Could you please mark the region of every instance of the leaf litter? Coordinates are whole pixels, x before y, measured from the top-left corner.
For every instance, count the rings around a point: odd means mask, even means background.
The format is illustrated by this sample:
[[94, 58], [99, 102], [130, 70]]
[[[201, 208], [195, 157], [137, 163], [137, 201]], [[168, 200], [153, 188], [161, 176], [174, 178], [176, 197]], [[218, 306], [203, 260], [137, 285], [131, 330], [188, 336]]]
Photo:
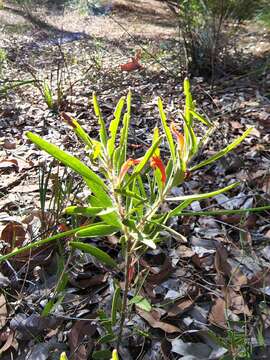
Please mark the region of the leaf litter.
[[[255, 215], [222, 215], [211, 217], [182, 216], [172, 219], [170, 226], [188, 239], [185, 244], [165, 230], [161, 253], [153, 249], [133, 269], [138, 277], [147, 275], [138, 296], [148, 299], [143, 308], [134, 303], [128, 324], [149, 335], [142, 340], [133, 330], [128, 333], [132, 340], [138, 340], [140, 350], [136, 354], [127, 340], [123, 346], [122, 353], [127, 358], [136, 358], [143, 348], [141, 359], [160, 359], [160, 351], [186, 359], [199, 358], [219, 359], [230, 350], [212, 341], [201, 331], [212, 331], [224, 338], [229, 326], [242, 331], [241, 322], [246, 321], [245, 326], [258, 332], [262, 325], [266, 334], [270, 331], [269, 310], [270, 281], [269, 268], [269, 213]], [[8, 289], [11, 296], [2, 291], [0, 297], [0, 353], [7, 357], [10, 353], [29, 359], [49, 359], [52, 351], [59, 354], [67, 348], [71, 358], [83, 360], [89, 358], [101, 332], [95, 313], [99, 304], [106, 304], [106, 298], [111, 296], [111, 275], [109, 270], [78, 251], [72, 259], [73, 266], [68, 271], [69, 279], [62, 298], [49, 318], [39, 316], [48, 300], [55, 296], [57, 261], [57, 251], [54, 246], [15, 257], [1, 266], [1, 288]], [[98, 36], [96, 47], [86, 38], [62, 44], [62, 50], [69, 56], [71, 79], [65, 78], [63, 86], [68, 89], [67, 83], [82, 78], [87, 62], [91, 62], [91, 70], [82, 82], [75, 83], [73, 91], [68, 91], [58, 111], [70, 111], [93, 137], [97, 134], [97, 126], [88, 99], [93, 91], [98, 92], [103, 113], [110, 119], [116, 101], [131, 88], [133, 92], [133, 119], [129, 149], [132, 155], [145, 151], [150, 143], [149, 135], [157, 122], [156, 97], [163, 96], [169, 117], [177, 122], [179, 109], [183, 104], [180, 81], [152, 59], [147, 59], [143, 52], [141, 57], [136, 55], [137, 44], [131, 38], [121, 50], [117, 50], [119, 30], [114, 29], [116, 37], [108, 41]], [[198, 192], [209, 191], [217, 185], [224, 186], [239, 179], [245, 181], [239, 188], [226, 195], [222, 194], [211, 200], [206, 199], [192, 204], [190, 211], [213, 211], [217, 209], [244, 209], [269, 203], [269, 101], [260, 94], [259, 83], [247, 76], [230, 87], [229, 83], [217, 84], [213, 90], [201, 77], [192, 79], [193, 92], [201, 109], [219, 123], [214, 140], [206, 145], [202, 160], [214, 153], [217, 148], [221, 148], [235, 136], [242, 134], [248, 125], [256, 126], [247, 140], [230, 156], [203, 171], [197, 171], [181, 189], [172, 189], [176, 196]], [[1, 254], [6, 253], [17, 247], [54, 232], [52, 220], [46, 218], [47, 227], [44, 232], [44, 218], [39, 214], [38, 169], [41, 162], [48, 162], [48, 157], [34, 149], [22, 135], [24, 131], [33, 129], [55, 143], [75, 154], [82, 155], [70, 131], [64, 125], [59, 115], [47, 109], [40, 93], [33, 87], [27, 86], [17, 91], [12, 90], [1, 103], [0, 145], [1, 211], [5, 211], [7, 221], [1, 219]], [[40, 77], [46, 63], [46, 77], [55, 76], [52, 66], [59, 57], [59, 49], [50, 45], [41, 47], [37, 50], [33, 47], [27, 52], [22, 38], [15, 40], [10, 33], [6, 39], [11, 57], [16, 56], [8, 74], [12, 79], [30, 77], [20, 65], [30, 65]], [[168, 27], [168, 34], [162, 27], [160, 41], [155, 38], [146, 39], [152, 29], [139, 40], [155, 54], [160, 46], [171, 47], [170, 38], [174, 30]], [[117, 242], [113, 234], [106, 239], [103, 245], [115, 257], [119, 256]], [[53, 187], [51, 182], [46, 201], [47, 206]], [[258, 340], [253, 338], [253, 348], [260, 348]], [[40, 344], [35, 340], [38, 334], [44, 339]], [[264, 324], [255, 321], [260, 315]], [[35, 35], [28, 31], [29, 40]], [[95, 35], [99, 30], [89, 28]], [[160, 54], [162, 62], [167, 54]], [[28, 215], [28, 220], [23, 222], [24, 215]], [[124, 63], [131, 56], [133, 61]], [[90, 57], [94, 49], [95, 57]], [[64, 242], [62, 251], [66, 251]]]

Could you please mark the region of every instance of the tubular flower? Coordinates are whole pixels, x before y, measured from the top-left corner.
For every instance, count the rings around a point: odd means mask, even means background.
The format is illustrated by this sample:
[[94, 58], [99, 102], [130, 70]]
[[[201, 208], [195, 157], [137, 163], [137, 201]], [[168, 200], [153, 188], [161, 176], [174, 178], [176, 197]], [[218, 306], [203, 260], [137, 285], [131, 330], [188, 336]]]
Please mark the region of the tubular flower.
[[176, 128], [175, 124], [173, 122], [171, 125], [171, 130], [176, 137], [177, 139], [179, 150], [181, 158], [182, 160], [184, 156], [185, 139], [182, 133], [179, 132]]
[[123, 179], [126, 174], [131, 166], [133, 166], [139, 164], [141, 160], [141, 158], [137, 159], [134, 159], [130, 158], [122, 165], [119, 175], [119, 182], [122, 182]]
[[155, 155], [153, 157], [152, 155], [150, 162], [150, 166], [155, 169], [158, 168], [161, 174], [161, 178], [163, 185], [165, 184], [166, 180], [166, 172], [165, 167], [160, 157], [159, 157]]

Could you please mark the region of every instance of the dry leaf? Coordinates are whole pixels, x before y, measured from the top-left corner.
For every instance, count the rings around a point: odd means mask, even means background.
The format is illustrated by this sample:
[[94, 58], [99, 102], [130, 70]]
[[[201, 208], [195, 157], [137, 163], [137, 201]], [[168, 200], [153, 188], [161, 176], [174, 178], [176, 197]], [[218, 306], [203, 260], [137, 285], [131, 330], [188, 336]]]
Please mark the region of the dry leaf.
[[2, 294], [0, 294], [0, 327], [1, 329], [5, 326], [7, 319], [8, 312], [7, 311], [6, 300], [4, 295]]
[[96, 331], [96, 326], [87, 321], [77, 320], [73, 326], [68, 336], [68, 340], [71, 353], [70, 360], [88, 360], [89, 356], [92, 351], [94, 343], [92, 337]]
[[193, 299], [185, 298], [178, 301], [175, 303], [169, 308], [167, 313], [169, 317], [173, 317], [181, 315], [185, 312], [189, 310], [193, 305], [195, 300]]
[[228, 256], [227, 251], [220, 243], [217, 247], [215, 258], [215, 267], [219, 275], [220, 273], [223, 277], [225, 275], [229, 277], [231, 273], [231, 266], [227, 261]]
[[184, 245], [180, 245], [176, 250], [176, 253], [180, 255], [181, 258], [189, 258], [196, 254], [195, 253], [192, 249]]
[[243, 128], [243, 126], [240, 122], [236, 121], [231, 121], [230, 123], [233, 129], [239, 129]]
[[16, 142], [8, 140], [5, 140], [3, 145], [3, 149], [4, 148], [8, 150], [11, 150], [16, 148]]
[[14, 170], [16, 172], [20, 171], [19, 170], [18, 161], [15, 159], [3, 159], [1, 160], [0, 161], [0, 170]]
[[10, 331], [6, 340], [4, 344], [0, 349], [0, 357], [2, 353], [6, 351], [11, 347], [13, 343], [14, 333], [13, 331]]
[[227, 327], [225, 315], [226, 306], [226, 302], [221, 298], [217, 298], [214, 303], [209, 314], [209, 315], [208, 319], [210, 323], [219, 327], [222, 328], [226, 329]]
[[[146, 281], [152, 284], [160, 284], [169, 277], [169, 276], [173, 269], [171, 262], [167, 256], [164, 257], [164, 262], [161, 267], [159, 272], [154, 274], [149, 274]], [[142, 260], [141, 263], [144, 266], [148, 267], [146, 261]], [[151, 272], [151, 267], [150, 270]]]
[[245, 302], [243, 297], [241, 293], [239, 292], [234, 291], [234, 289], [230, 288], [228, 288], [226, 292], [226, 296], [228, 305], [231, 310], [233, 313], [238, 314], [244, 314], [248, 316], [251, 316], [251, 313], [246, 303]]
[[1, 239], [7, 243], [10, 247], [8, 251], [12, 251], [15, 247], [18, 247], [22, 246], [26, 238], [26, 232], [24, 228], [21, 224], [15, 223], [8, 223], [2, 231], [1, 235]]
[[162, 321], [160, 321], [159, 311], [153, 310], [150, 312], [145, 311], [137, 307], [136, 306], [136, 310], [139, 315], [149, 323], [151, 327], [160, 329], [167, 333], [171, 333], [180, 332], [180, 330], [179, 328], [175, 326]]

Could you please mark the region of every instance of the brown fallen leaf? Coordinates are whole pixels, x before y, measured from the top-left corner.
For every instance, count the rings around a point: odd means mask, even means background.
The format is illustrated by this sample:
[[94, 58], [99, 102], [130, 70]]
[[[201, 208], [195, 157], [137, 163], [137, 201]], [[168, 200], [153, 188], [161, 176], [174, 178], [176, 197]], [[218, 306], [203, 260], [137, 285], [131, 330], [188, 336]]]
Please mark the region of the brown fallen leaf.
[[16, 142], [8, 140], [5, 140], [3, 145], [3, 149], [4, 148], [8, 150], [11, 150], [16, 148]]
[[226, 291], [226, 295], [227, 303], [231, 311], [236, 314], [244, 314], [248, 316], [251, 316], [251, 313], [241, 293], [236, 291], [232, 288], [227, 288]]
[[7, 309], [5, 296], [2, 294], [0, 294], [0, 329], [2, 329], [5, 325], [7, 321], [8, 312]]
[[96, 331], [96, 326], [87, 321], [77, 320], [73, 326], [68, 336], [68, 341], [71, 353], [70, 360], [87, 360], [92, 351], [94, 344], [92, 337]]
[[169, 308], [167, 312], [168, 317], [175, 317], [181, 315], [185, 312], [189, 310], [193, 305], [195, 301], [195, 299], [185, 298], [178, 301], [171, 306]]
[[180, 332], [181, 330], [177, 327], [168, 323], [161, 321], [160, 320], [160, 316], [158, 311], [154, 310], [153, 310], [150, 312], [145, 311], [137, 307], [136, 306], [136, 311], [142, 318], [148, 322], [150, 326], [154, 328], [158, 328], [162, 330], [166, 333], [171, 333]]
[[230, 123], [233, 129], [239, 129], [243, 128], [243, 126], [240, 122], [236, 121], [231, 121]]
[[15, 159], [4, 159], [0, 160], [0, 170], [8, 171], [12, 170], [16, 172], [20, 171], [19, 170], [18, 161]]
[[[173, 269], [171, 262], [167, 256], [164, 256], [164, 261], [159, 270], [159, 272], [155, 273], [149, 274], [146, 281], [152, 284], [160, 284], [168, 278]], [[152, 267], [148, 265], [148, 264], [145, 260], [141, 259], [140, 262], [141, 265], [149, 269], [150, 271], [154, 272]]]
[[270, 194], [270, 176], [266, 176], [263, 181], [262, 184], [262, 189], [265, 193]]
[[181, 258], [189, 258], [196, 254], [195, 253], [191, 248], [184, 245], [180, 245], [176, 250], [176, 253], [180, 255]]
[[1, 236], [1, 240], [5, 241], [9, 246], [8, 252], [11, 252], [14, 248], [22, 246], [26, 238], [26, 231], [23, 226], [23, 225], [16, 223], [8, 223], [2, 231]]
[[70, 277], [69, 281], [72, 285], [81, 289], [85, 289], [90, 288], [94, 286], [100, 285], [106, 282], [108, 278], [108, 273], [104, 274], [97, 274], [92, 276], [88, 278], [83, 278], [75, 279]]
[[218, 274], [229, 277], [232, 269], [230, 264], [227, 261], [228, 255], [227, 251], [223, 245], [219, 244], [217, 247], [215, 257], [215, 262], [214, 260], [216, 270]]
[[0, 349], [0, 355], [6, 351], [12, 346], [15, 333], [16, 332], [10, 331], [4, 344]]
[[227, 326], [225, 315], [226, 307], [226, 302], [221, 298], [216, 298], [209, 314], [209, 315], [208, 319], [210, 323], [226, 330]]

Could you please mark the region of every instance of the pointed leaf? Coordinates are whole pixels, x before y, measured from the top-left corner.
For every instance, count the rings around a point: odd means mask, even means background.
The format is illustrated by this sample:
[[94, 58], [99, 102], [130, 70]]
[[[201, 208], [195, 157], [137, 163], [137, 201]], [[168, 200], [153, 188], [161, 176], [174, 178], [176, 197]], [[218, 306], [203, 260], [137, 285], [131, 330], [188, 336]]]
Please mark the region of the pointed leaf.
[[113, 327], [116, 323], [117, 319], [117, 312], [118, 306], [120, 302], [121, 297], [120, 296], [121, 291], [120, 287], [116, 287], [116, 289], [115, 289], [112, 303], [111, 316], [111, 322]]
[[204, 118], [196, 112], [192, 110], [190, 110], [190, 112], [193, 116], [195, 118], [201, 122], [209, 127], [211, 127], [214, 125], [206, 119]]
[[107, 350], [100, 350], [93, 352], [92, 357], [93, 360], [110, 360], [111, 358], [111, 351]]
[[214, 162], [222, 157], [232, 150], [242, 142], [249, 134], [252, 130], [254, 128], [249, 128], [239, 137], [226, 147], [208, 159], [207, 159], [196, 165], [190, 168], [189, 170], [192, 171], [196, 170], [202, 167], [210, 164]]
[[72, 248], [82, 250], [80, 251], [86, 252], [90, 254], [96, 258], [98, 260], [108, 266], [115, 268], [117, 267], [117, 264], [113, 258], [105, 252], [97, 247], [94, 246], [90, 244], [79, 242], [76, 241], [76, 242], [73, 241], [69, 243]]
[[175, 147], [172, 134], [171, 133], [169, 126], [167, 124], [166, 116], [163, 109], [163, 104], [161, 98], [158, 98], [158, 106], [161, 120], [164, 132], [166, 136], [170, 150], [173, 161], [176, 161]]
[[135, 295], [129, 302], [130, 306], [131, 304], [135, 304], [138, 307], [145, 311], [150, 312], [152, 309], [151, 305], [147, 299], [140, 295]]
[[93, 142], [90, 137], [84, 130], [77, 121], [76, 119], [63, 112], [62, 111], [61, 116], [65, 121], [68, 125], [72, 127], [74, 131], [78, 138], [82, 140], [85, 144], [91, 148], [92, 148], [93, 144]]
[[97, 98], [95, 93], [93, 93], [93, 101], [94, 109], [95, 113], [98, 118], [99, 123], [100, 127], [99, 131], [100, 135], [100, 140], [104, 147], [106, 148], [107, 142], [107, 135], [106, 130], [105, 123], [102, 117], [102, 116], [98, 102]]
[[91, 225], [88, 227], [78, 231], [76, 234], [76, 237], [79, 238], [103, 236], [106, 236], [111, 235], [120, 230], [119, 229], [119, 228], [107, 224], [101, 223], [97, 223], [99, 224], [95, 224]]
[[77, 214], [80, 215], [91, 216], [95, 216], [105, 209], [101, 207], [84, 207], [72, 206], [68, 206], [64, 211], [66, 214], [71, 215]]
[[266, 206], [265, 206], [253, 208], [237, 209], [233, 210], [215, 210], [211, 211], [207, 210], [197, 211], [183, 211], [182, 214], [184, 216], [215, 216], [226, 215], [241, 214], [245, 214], [251, 212], [260, 212], [269, 211], [270, 209], [270, 205]]
[[56, 146], [46, 141], [37, 135], [30, 132], [26, 132], [26, 136], [40, 148], [48, 153], [61, 162], [66, 166], [70, 168], [82, 176], [90, 180], [101, 187], [106, 188], [104, 183], [98, 175], [97, 175], [88, 167], [77, 158], [62, 150]]
[[121, 117], [122, 110], [125, 103], [125, 97], [122, 97], [119, 101], [116, 107], [114, 114], [114, 119], [111, 121], [109, 129], [111, 137], [110, 138], [108, 141], [107, 146], [108, 153], [110, 157], [112, 156], [115, 149], [115, 141], [119, 125]]
[[209, 198], [227, 191], [232, 189], [239, 185], [240, 185], [239, 181], [228, 186], [218, 190], [212, 192], [199, 194], [186, 195], [169, 198], [166, 199], [166, 201], [172, 202], [181, 201], [189, 201], [189, 200], [193, 201], [200, 200], [204, 199]]

